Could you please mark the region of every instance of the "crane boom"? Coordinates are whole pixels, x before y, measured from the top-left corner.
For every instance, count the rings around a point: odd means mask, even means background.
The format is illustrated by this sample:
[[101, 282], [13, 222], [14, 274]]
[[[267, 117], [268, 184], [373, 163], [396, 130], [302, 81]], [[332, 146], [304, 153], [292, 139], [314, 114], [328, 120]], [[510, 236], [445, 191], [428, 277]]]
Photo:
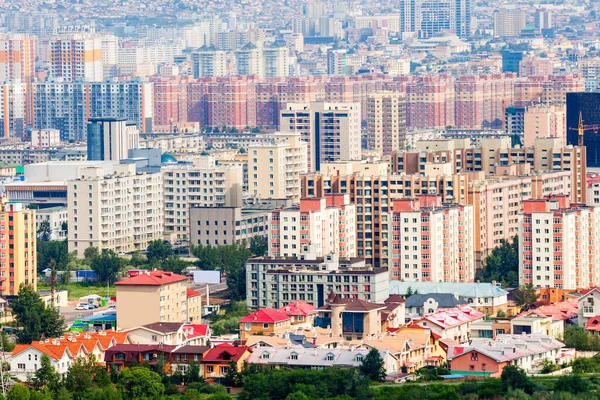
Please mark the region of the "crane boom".
[[578, 146], [582, 147], [583, 145], [584, 147], [584, 137], [585, 131], [593, 131], [594, 134], [598, 134], [598, 132], [600, 129], [600, 124], [595, 124], [587, 125], [583, 125], [582, 112], [580, 112], [579, 117], [578, 127], [576, 128], [570, 128], [568, 129], [575, 130], [578, 132]]

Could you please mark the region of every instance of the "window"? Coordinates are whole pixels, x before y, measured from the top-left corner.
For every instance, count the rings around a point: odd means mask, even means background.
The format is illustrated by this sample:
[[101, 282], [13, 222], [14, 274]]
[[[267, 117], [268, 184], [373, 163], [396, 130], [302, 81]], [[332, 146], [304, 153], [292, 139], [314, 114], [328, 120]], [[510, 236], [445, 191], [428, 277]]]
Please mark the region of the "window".
[[269, 359], [270, 357], [270, 353], [266, 352], [264, 352], [261, 357], [263, 359]]
[[329, 361], [334, 361], [335, 358], [333, 354], [332, 353], [328, 353], [326, 357], [326, 360]]
[[214, 371], [214, 367], [212, 366], [207, 366], [207, 372], [209, 373], [213, 373]]
[[20, 363], [18, 364], [17, 365], [18, 369], [23, 369], [23, 371], [26, 367], [24, 363]]
[[269, 324], [267, 323], [263, 323], [263, 328], [265, 329], [269, 328]]
[[476, 352], [472, 352], [471, 355], [471, 360], [474, 361], [478, 361], [478, 353]]
[[293, 351], [290, 355], [290, 359], [293, 360], [298, 360], [298, 354], [294, 352]]

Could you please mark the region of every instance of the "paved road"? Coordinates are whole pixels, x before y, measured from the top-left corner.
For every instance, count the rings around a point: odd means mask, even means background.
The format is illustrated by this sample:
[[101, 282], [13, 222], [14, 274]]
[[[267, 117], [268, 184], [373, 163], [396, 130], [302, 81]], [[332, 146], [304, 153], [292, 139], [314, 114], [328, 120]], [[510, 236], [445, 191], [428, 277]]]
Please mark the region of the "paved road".
[[[209, 289], [210, 293], [214, 293], [226, 290], [227, 289], [227, 285], [224, 281], [223, 283], [215, 284], [209, 284]], [[200, 285], [194, 284], [192, 284], [190, 288], [203, 294], [204, 295], [206, 295], [206, 285], [204, 284]]]
[[108, 309], [108, 307], [102, 307], [91, 310], [75, 310], [76, 304], [69, 304], [69, 306], [60, 308], [60, 313], [64, 318], [66, 324], [72, 324], [75, 319], [79, 319], [88, 316], [92, 315], [94, 312], [103, 311]]

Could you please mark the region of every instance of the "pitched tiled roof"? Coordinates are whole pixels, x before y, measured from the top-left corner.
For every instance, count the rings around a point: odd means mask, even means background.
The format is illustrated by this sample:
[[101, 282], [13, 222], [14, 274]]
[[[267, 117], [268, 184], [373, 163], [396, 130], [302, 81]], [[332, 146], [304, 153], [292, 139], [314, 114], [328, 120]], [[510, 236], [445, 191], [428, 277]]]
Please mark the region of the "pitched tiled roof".
[[585, 330], [598, 332], [599, 330], [600, 332], [600, 316], [596, 316], [589, 319], [588, 320], [585, 327]]
[[204, 324], [185, 324], [183, 327], [183, 332], [186, 338], [189, 339], [199, 337], [207, 336], [208, 332], [208, 325]]
[[[220, 362], [224, 361], [228, 362], [232, 360], [238, 362], [241, 358], [245, 352], [250, 349], [246, 346], [235, 346], [228, 344], [221, 344], [216, 346], [208, 351], [203, 358], [203, 361], [214, 362]], [[223, 355], [227, 352], [228, 357], [224, 358]]]
[[438, 303], [438, 308], [451, 308], [461, 304], [468, 304], [465, 300], [458, 298], [452, 294], [448, 293], [431, 293], [429, 294], [414, 294], [407, 298], [405, 306], [407, 307], [423, 307], [426, 301], [431, 298]]
[[443, 309], [431, 314], [427, 314], [418, 321], [418, 324], [423, 324], [424, 320], [430, 322], [444, 329], [450, 328], [475, 321], [483, 318], [484, 314], [467, 305], [462, 305], [451, 309]]
[[180, 329], [183, 324], [175, 322], [157, 322], [152, 324], [143, 325], [142, 328], [144, 328], [155, 331], [160, 333], [165, 334], [176, 332]]
[[296, 301], [290, 303], [279, 309], [279, 311], [289, 316], [306, 316], [318, 313], [317, 312], [317, 308], [303, 301]]
[[179, 347], [172, 351], [172, 353], [179, 354], [187, 353], [188, 354], [203, 354], [210, 350], [210, 346], [201, 346], [185, 345], [180, 347]]
[[410, 287], [413, 292], [417, 291], [422, 294], [435, 293], [444, 293], [457, 294], [461, 297], [495, 297], [507, 295], [507, 291], [496, 286], [491, 283], [461, 282], [412, 282], [390, 281], [390, 294], [406, 295]]
[[188, 288], [186, 291], [186, 295], [188, 298], [191, 297], [195, 297], [201, 295], [201, 293], [199, 292]]
[[269, 308], [264, 308], [252, 313], [249, 315], [239, 320], [238, 322], [243, 323], [271, 323], [285, 321], [290, 319], [289, 316], [277, 310]]
[[381, 309], [381, 310], [386, 309], [386, 305], [378, 304], [355, 298], [345, 298], [338, 295], [332, 296], [330, 295], [328, 302], [325, 306], [318, 308], [321, 310], [330, 310], [332, 305], [337, 305], [341, 304], [345, 305], [344, 310], [350, 312], [366, 312]]
[[116, 282], [115, 285], [131, 285], [154, 286], [158, 286], [188, 280], [189, 278], [185, 276], [163, 271], [137, 271], [131, 273], [129, 278]]

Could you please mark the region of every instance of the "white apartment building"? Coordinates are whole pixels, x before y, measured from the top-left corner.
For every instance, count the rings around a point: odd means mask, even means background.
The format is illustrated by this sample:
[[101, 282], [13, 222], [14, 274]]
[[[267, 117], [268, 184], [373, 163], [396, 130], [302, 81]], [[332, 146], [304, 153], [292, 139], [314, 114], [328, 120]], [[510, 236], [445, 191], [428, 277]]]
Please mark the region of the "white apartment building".
[[288, 49], [284, 47], [263, 48], [263, 55], [264, 77], [268, 78], [273, 77], [284, 77], [289, 76], [289, 64], [290, 66]]
[[459, 282], [473, 282], [475, 275], [473, 232], [474, 234], [473, 205], [442, 205], [440, 196], [432, 195], [423, 195], [415, 199], [395, 200], [393, 204], [392, 225], [392, 264], [391, 275], [395, 280], [414, 281]]
[[36, 209], [36, 230], [38, 230], [43, 222], [48, 222], [50, 230], [50, 240], [64, 240], [66, 237], [66, 232], [63, 228], [63, 224], [68, 222], [68, 211], [67, 207], [52, 207], [48, 208]]
[[406, 98], [404, 94], [390, 92], [388, 93], [373, 93], [367, 96], [367, 145], [370, 150], [377, 150], [383, 155], [398, 151], [401, 148], [405, 147], [406, 121]]
[[28, 84], [24, 82], [8, 82], [4, 83], [0, 82], [0, 135], [5, 138], [12, 137], [21, 137], [26, 135], [29, 108], [28, 105]]
[[600, 208], [578, 204], [571, 204], [568, 197], [563, 195], [552, 195], [540, 200], [528, 200], [524, 202], [519, 229], [519, 284], [531, 284], [542, 289], [552, 287], [566, 289], [588, 288], [599, 283], [600, 269]]
[[255, 44], [248, 43], [239, 50], [235, 52], [236, 66], [237, 75], [243, 76], [248, 75], [254, 75], [262, 78], [264, 77], [263, 56], [262, 48], [258, 48]]
[[192, 69], [194, 78], [209, 77], [219, 77], [227, 75], [227, 67], [226, 52], [218, 50], [204, 50], [202, 51], [191, 53]]
[[212, 165], [196, 166], [192, 163], [180, 163], [167, 166], [161, 169], [164, 191], [164, 231], [166, 235], [170, 235], [172, 241], [190, 241], [190, 236], [188, 231], [190, 226], [189, 213], [191, 207], [242, 207], [243, 170], [241, 166], [216, 166]]
[[308, 148], [308, 167], [311, 172], [320, 170], [321, 163], [341, 161], [361, 160], [361, 116], [360, 103], [343, 102], [345, 103], [312, 102], [310, 103], [288, 103], [285, 109], [281, 110], [280, 115], [279, 126], [282, 131], [300, 133]]
[[248, 193], [250, 197], [265, 199], [280, 199], [285, 198], [290, 199], [294, 203], [299, 203], [301, 195], [301, 184], [300, 179], [301, 175], [307, 172], [307, 144], [301, 140], [301, 135], [294, 133], [280, 133], [274, 135], [273, 143], [250, 145], [248, 149]]
[[271, 217], [268, 241], [269, 241], [269, 255], [275, 257], [298, 257], [309, 250], [317, 257], [324, 257], [330, 254], [336, 254], [340, 257], [356, 257], [356, 206], [350, 203], [350, 195], [333, 194], [322, 198], [302, 198], [298, 206], [273, 211]]
[[102, 40], [98, 37], [82, 34], [70, 34], [54, 37], [50, 42], [51, 75], [55, 78], [62, 78], [67, 82], [82, 81], [91, 82], [103, 80], [102, 52]]
[[95, 247], [100, 250], [109, 249], [119, 253], [126, 253], [147, 248], [150, 241], [163, 238], [163, 186], [160, 174], [137, 174], [134, 164], [115, 164], [113, 174], [105, 175], [103, 168], [95, 167], [81, 168], [81, 178], [68, 181], [67, 185], [68, 197], [68, 244], [69, 252], [77, 250], [78, 257], [82, 257], [86, 248]]
[[60, 145], [60, 131], [57, 129], [42, 129], [38, 130], [31, 130], [31, 147], [36, 148], [42, 148], [55, 147]]

